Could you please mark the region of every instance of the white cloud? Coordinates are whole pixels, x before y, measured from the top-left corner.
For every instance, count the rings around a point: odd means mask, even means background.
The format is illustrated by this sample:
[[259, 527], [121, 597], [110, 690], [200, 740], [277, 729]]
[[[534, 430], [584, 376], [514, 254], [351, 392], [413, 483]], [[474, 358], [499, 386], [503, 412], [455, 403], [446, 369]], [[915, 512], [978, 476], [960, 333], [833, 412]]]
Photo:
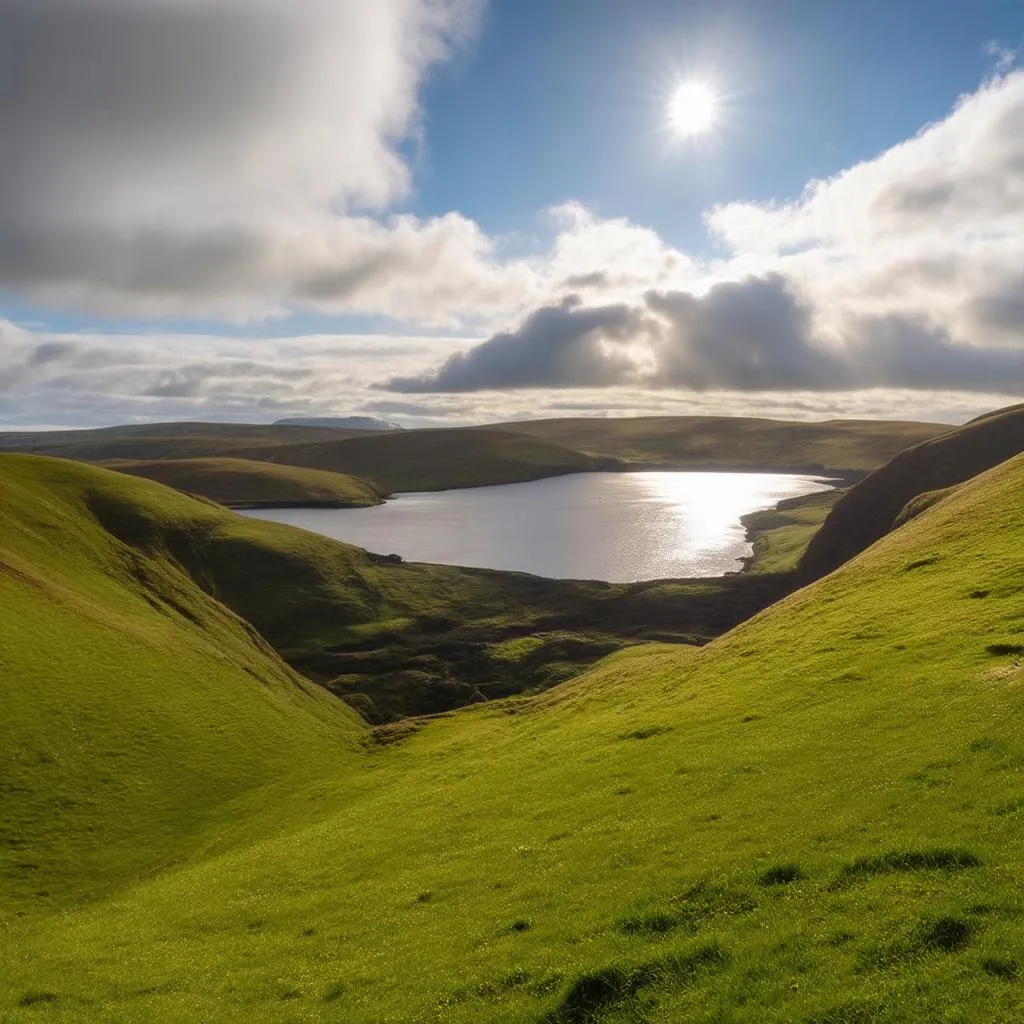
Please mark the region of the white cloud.
[[[950, 115], [907, 141], [826, 181], [811, 182], [799, 200], [773, 204], [730, 203], [707, 213], [708, 230], [730, 250], [726, 258], [701, 264], [673, 251], [654, 234], [621, 221], [598, 221], [576, 206], [563, 207], [565, 231], [556, 244], [548, 279], [576, 289], [587, 301], [567, 310], [551, 299], [512, 330], [501, 333], [431, 373], [391, 380], [394, 390], [424, 392], [567, 384], [570, 364], [582, 388], [596, 382], [693, 389], [816, 390], [888, 387], [1024, 393], [1024, 86], [1024, 71], [993, 78], [974, 94], [962, 98]], [[589, 319], [613, 300], [618, 322], [632, 323], [632, 332], [594, 333]], [[573, 276], [562, 268], [569, 261], [581, 269]], [[554, 357], [572, 349], [572, 364]], [[618, 358], [633, 342], [629, 360]]]
[[205, 315], [244, 319], [303, 305], [443, 322], [502, 303], [530, 277], [523, 266], [501, 266], [492, 258], [492, 244], [473, 223], [455, 213], [427, 221], [385, 215], [409, 190], [411, 177], [399, 146], [420, 131], [418, 91], [428, 71], [473, 31], [483, 0], [11, 0], [0, 5], [0, 139], [0, 284], [42, 301], [76, 303], [111, 313]]

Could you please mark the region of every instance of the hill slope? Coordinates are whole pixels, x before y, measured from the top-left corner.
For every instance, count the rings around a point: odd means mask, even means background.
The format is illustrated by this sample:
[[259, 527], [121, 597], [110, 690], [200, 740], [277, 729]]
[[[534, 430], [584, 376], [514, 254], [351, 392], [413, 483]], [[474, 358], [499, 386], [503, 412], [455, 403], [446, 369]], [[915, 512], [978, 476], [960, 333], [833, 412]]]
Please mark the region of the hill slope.
[[610, 457], [640, 466], [681, 469], [756, 469], [762, 471], [813, 473], [833, 471], [858, 472], [872, 470], [903, 449], [947, 430], [940, 424], [871, 420], [838, 420], [822, 422], [795, 422], [744, 417], [679, 417], [659, 416], [627, 418], [586, 417], [513, 422], [496, 425], [496, 429], [527, 434], [601, 457]]
[[360, 432], [310, 426], [187, 422], [162, 422], [91, 429], [29, 432], [0, 432], [0, 450], [56, 456], [87, 461], [122, 459], [142, 460], [151, 459], [204, 457], [260, 457], [283, 445], [358, 436]]
[[1024, 451], [1024, 406], [1016, 406], [986, 415], [904, 451], [852, 488], [834, 508], [802, 557], [799, 568], [800, 577], [806, 581], [821, 578], [892, 530], [905, 505], [920, 495], [956, 485]]
[[98, 891], [185, 856], [209, 842], [225, 806], [265, 786], [297, 783], [349, 760], [363, 731], [350, 712], [286, 667], [249, 626], [204, 593], [163, 546], [158, 525], [144, 543], [129, 544], [112, 533], [107, 514], [159, 502], [168, 526], [186, 515], [194, 502], [156, 485], [69, 462], [0, 455], [0, 679], [4, 707], [0, 739], [0, 865], [5, 907], [34, 894], [43, 901]]
[[0, 1000], [11, 1020], [425, 1021], [578, 1024], [597, 1022], [880, 1022], [1014, 1020], [1021, 1006], [1024, 765], [1021, 641], [1024, 458], [972, 480], [848, 565], [701, 650], [637, 648], [538, 698], [484, 706], [439, 719], [373, 756], [365, 775], [339, 774], [295, 795], [294, 806], [316, 810], [307, 828], [283, 821], [278, 837], [169, 873], [118, 898], [65, 915], [13, 923], [0, 938], [5, 964]]
[[509, 432], [478, 428], [421, 430], [368, 434], [337, 441], [326, 441], [305, 445], [292, 445], [270, 455], [273, 462], [346, 473], [372, 480], [388, 491], [421, 491], [517, 482], [600, 468], [601, 461], [558, 444]]
[[233, 458], [110, 461], [107, 466], [120, 472], [157, 481], [185, 492], [202, 496], [229, 507], [321, 506], [342, 508], [371, 506], [382, 503], [383, 497], [371, 484], [349, 475]]

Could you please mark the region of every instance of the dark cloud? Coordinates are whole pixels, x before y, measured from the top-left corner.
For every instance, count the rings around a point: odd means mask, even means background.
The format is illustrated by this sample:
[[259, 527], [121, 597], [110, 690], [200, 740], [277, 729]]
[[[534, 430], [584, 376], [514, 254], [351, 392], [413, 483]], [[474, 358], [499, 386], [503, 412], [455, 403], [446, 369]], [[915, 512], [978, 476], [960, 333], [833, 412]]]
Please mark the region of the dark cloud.
[[714, 285], [703, 297], [684, 292], [648, 292], [645, 298], [649, 308], [663, 317], [668, 325], [657, 348], [657, 367], [653, 381], [659, 386], [679, 386], [694, 390], [781, 390], [842, 389], [848, 385], [844, 365], [834, 354], [815, 344], [810, 312], [781, 275], [773, 274]]
[[[717, 284], [702, 296], [683, 291], [650, 291], [641, 304], [586, 308], [576, 298], [532, 313], [517, 330], [497, 335], [464, 353], [454, 355], [432, 375], [395, 378], [380, 387], [403, 393], [458, 392], [528, 388], [586, 388], [637, 385], [653, 389], [676, 388], [688, 391], [778, 392], [836, 392], [872, 388], [967, 391], [1012, 394], [1024, 393], [1024, 350], [1016, 346], [962, 344], [925, 318], [894, 314], [845, 318], [829, 344], [818, 334], [815, 309], [782, 274], [770, 274]], [[988, 313], [1010, 324], [1021, 312], [1018, 294], [1012, 287]]]
[[497, 334], [466, 353], [454, 353], [437, 372], [423, 377], [397, 377], [381, 387], [400, 393], [463, 392], [507, 388], [608, 386], [628, 381], [636, 374], [635, 363], [620, 346], [642, 339], [651, 326], [642, 310], [623, 304], [583, 308], [577, 296], [570, 296], [557, 305], [544, 307], [531, 314], [516, 331]]
[[603, 288], [607, 288], [611, 282], [608, 273], [601, 271], [593, 272], [569, 276], [562, 283], [565, 288], [570, 289]]

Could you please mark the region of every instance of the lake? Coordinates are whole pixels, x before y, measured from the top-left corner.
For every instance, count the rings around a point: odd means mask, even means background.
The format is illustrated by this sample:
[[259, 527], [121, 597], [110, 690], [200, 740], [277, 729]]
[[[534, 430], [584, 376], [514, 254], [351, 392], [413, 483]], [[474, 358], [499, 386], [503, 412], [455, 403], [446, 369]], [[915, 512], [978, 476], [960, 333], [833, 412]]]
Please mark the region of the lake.
[[575, 474], [532, 482], [449, 491], [404, 493], [380, 506], [363, 509], [295, 509], [246, 510], [245, 515], [300, 527], [383, 554], [395, 553], [407, 560], [520, 571], [549, 577], [624, 582], [673, 577], [715, 576], [742, 568], [739, 559], [752, 553], [739, 518], [749, 512], [772, 507], [780, 500], [829, 488], [828, 480], [797, 475], [709, 472], [631, 472]]

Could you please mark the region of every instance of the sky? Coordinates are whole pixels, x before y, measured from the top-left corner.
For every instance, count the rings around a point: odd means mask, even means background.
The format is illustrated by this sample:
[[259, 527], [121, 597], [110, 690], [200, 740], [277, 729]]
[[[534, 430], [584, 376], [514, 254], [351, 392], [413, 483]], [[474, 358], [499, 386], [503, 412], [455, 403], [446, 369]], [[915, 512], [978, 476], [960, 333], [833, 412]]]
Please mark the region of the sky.
[[[410, 426], [488, 422], [549, 415], [736, 414], [806, 419], [877, 417], [957, 421], [1024, 399], [1024, 5], [1017, 0], [282, 0], [0, 0], [0, 429], [84, 426], [177, 419], [267, 422], [287, 416], [376, 415]], [[672, 105], [681, 88], [709, 99], [705, 124], [688, 123], [695, 104]]]

